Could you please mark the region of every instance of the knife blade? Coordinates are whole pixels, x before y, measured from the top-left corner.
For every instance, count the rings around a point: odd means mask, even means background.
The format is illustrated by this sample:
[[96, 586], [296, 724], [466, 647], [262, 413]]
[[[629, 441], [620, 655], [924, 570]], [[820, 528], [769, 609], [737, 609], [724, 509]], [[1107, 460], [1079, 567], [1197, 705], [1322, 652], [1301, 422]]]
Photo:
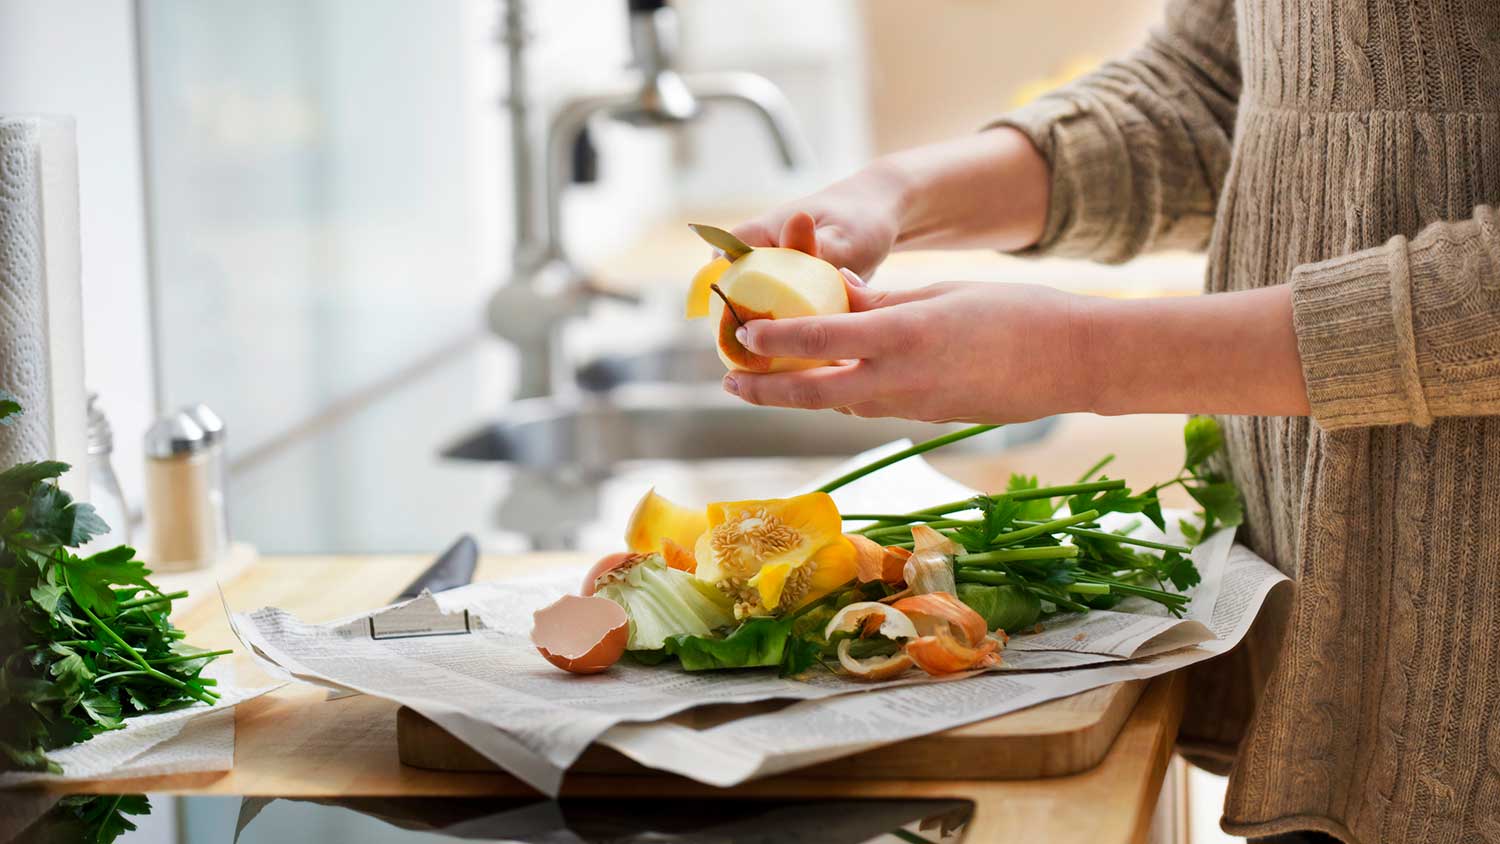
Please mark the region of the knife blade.
[[394, 600], [399, 601], [417, 597], [425, 590], [436, 593], [471, 583], [477, 566], [478, 550], [477, 541], [468, 533], [461, 536], [435, 559], [433, 563], [399, 593]]

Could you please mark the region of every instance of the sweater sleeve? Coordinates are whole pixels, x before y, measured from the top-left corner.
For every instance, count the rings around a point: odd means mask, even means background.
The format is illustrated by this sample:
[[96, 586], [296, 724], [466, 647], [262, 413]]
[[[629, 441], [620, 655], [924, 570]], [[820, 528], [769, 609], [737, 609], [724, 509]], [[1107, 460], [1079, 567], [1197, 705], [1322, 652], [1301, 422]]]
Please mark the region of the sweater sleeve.
[[1292, 276], [1294, 324], [1313, 417], [1325, 429], [1403, 424], [1428, 425], [1434, 417], [1500, 414], [1500, 213], [1490, 206], [1479, 206], [1469, 219], [1431, 223], [1410, 241], [1399, 235], [1380, 246], [1295, 269]]
[[1051, 165], [1051, 191], [1046, 225], [1040, 241], [1020, 254], [1054, 254], [1117, 263], [1145, 252], [1168, 249], [1202, 249], [1206, 244], [1229, 163], [1240, 82], [1233, 0], [1171, 0], [1164, 25], [1153, 32], [1144, 47], [1063, 88], [1039, 98], [990, 125], [1016, 127], [1029, 137]]

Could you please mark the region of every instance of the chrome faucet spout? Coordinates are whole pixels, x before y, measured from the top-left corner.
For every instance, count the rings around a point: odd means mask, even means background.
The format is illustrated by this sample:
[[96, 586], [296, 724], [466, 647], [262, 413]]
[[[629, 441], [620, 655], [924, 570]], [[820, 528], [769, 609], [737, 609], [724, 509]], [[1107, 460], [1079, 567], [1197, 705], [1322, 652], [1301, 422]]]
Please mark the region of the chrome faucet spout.
[[747, 72], [725, 71], [693, 73], [684, 77], [686, 85], [696, 98], [705, 103], [728, 103], [746, 105], [763, 120], [786, 169], [801, 169], [811, 165], [813, 156], [801, 129], [790, 101], [776, 85], [761, 75]]
[[502, 34], [511, 73], [511, 89], [505, 102], [510, 114], [515, 237], [512, 277], [493, 294], [488, 314], [493, 331], [515, 345], [520, 357], [519, 396], [536, 396], [565, 391], [571, 376], [559, 364], [559, 327], [584, 312], [600, 297], [629, 301], [629, 295], [611, 292], [591, 282], [567, 259], [562, 219], [562, 196], [571, 180], [573, 144], [592, 119], [601, 116], [638, 126], [679, 126], [700, 117], [705, 104], [728, 103], [749, 107], [763, 122], [786, 168], [806, 167], [812, 157], [788, 99], [770, 80], [752, 73], [727, 71], [681, 74], [674, 68], [678, 34], [676, 12], [663, 0], [631, 0], [630, 35], [636, 74], [630, 81], [566, 101], [548, 121], [538, 167], [531, 153], [524, 54], [528, 41], [526, 0], [503, 0], [506, 26]]

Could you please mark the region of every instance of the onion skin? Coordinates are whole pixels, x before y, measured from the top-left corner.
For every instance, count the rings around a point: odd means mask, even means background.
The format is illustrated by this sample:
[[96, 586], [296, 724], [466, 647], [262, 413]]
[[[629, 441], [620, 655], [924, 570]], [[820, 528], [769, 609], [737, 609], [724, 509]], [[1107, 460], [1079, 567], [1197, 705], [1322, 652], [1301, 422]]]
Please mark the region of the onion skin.
[[901, 584], [904, 580], [904, 565], [911, 552], [903, 548], [885, 547], [866, 537], [858, 534], [845, 534], [856, 550], [856, 565], [858, 582], [864, 583], [879, 580], [892, 585]]
[[844, 640], [838, 647], [838, 658], [841, 666], [855, 679], [874, 682], [893, 678], [905, 672], [915, 663], [906, 652], [899, 652], [888, 657], [879, 657], [863, 660], [855, 659], [850, 652], [852, 640]]
[[930, 635], [945, 626], [950, 626], [964, 644], [972, 647], [984, 639], [988, 631], [986, 622], [976, 611], [964, 604], [951, 592], [937, 592], [903, 598], [891, 605], [910, 617], [922, 635]]
[[623, 656], [628, 642], [629, 618], [621, 607], [605, 598], [565, 595], [556, 602], [535, 612], [531, 638], [539, 653], [553, 665], [565, 671], [578, 674], [594, 674], [606, 670]]
[[[897, 642], [911, 641], [918, 634], [914, 625], [899, 609], [876, 602], [859, 602], [844, 607], [830, 620], [825, 629], [825, 637], [830, 638], [837, 632], [857, 632], [858, 638], [868, 638], [878, 635]], [[854, 679], [873, 681], [890, 679], [904, 672], [912, 666], [913, 660], [903, 652], [881, 657], [856, 659], [851, 652], [852, 638], [839, 643], [838, 658], [841, 665]]]
[[906, 645], [905, 653], [919, 667], [930, 675], [939, 676], [996, 665], [1000, 662], [998, 641], [986, 637], [976, 646], [970, 646], [958, 640], [947, 629], [940, 629], [936, 634], [915, 639]]

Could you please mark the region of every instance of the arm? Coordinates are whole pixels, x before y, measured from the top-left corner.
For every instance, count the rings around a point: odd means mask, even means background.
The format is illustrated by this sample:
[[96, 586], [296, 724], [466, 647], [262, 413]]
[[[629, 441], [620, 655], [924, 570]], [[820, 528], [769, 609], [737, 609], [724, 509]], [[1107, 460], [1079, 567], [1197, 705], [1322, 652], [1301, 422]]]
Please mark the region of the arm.
[[859, 416], [897, 416], [932, 421], [1013, 422], [1064, 412], [1087, 411], [1110, 415], [1141, 412], [1306, 415], [1308, 404], [1293, 326], [1292, 291], [1287, 286], [1201, 297], [1119, 300], [1073, 295], [1034, 285], [946, 284], [893, 293], [873, 292], [851, 277], [849, 294], [855, 313], [837, 316], [752, 321], [742, 328], [742, 342], [758, 353], [776, 356], [846, 359], [843, 365], [774, 374], [729, 373], [724, 388], [751, 403], [804, 408], [836, 408]]
[[1042, 97], [996, 122], [1023, 130], [1051, 165], [1050, 202], [1043, 232], [1030, 251], [1120, 263], [1146, 251], [1203, 248], [1208, 239], [1231, 156], [1234, 123], [1241, 87], [1233, 0], [1173, 0], [1168, 4], [1164, 26], [1154, 31], [1145, 45], [1126, 59], [1109, 63], [1077, 82]]
[[768, 375], [730, 374], [725, 388], [754, 403], [803, 407], [836, 407], [861, 415], [892, 415], [931, 420], [1018, 421], [1061, 412], [1204, 412], [1230, 414], [1311, 415], [1326, 429], [1402, 424], [1428, 425], [1434, 417], [1500, 415], [1500, 212], [1480, 205], [1469, 220], [1434, 222], [1411, 241], [1399, 235], [1382, 246], [1297, 268], [1287, 285], [1204, 297], [1122, 300], [1078, 296], [1028, 285], [950, 284], [897, 293], [875, 293], [851, 278], [850, 297], [855, 314], [750, 322], [742, 341], [759, 354], [851, 360], [844, 365]]
[[1431, 223], [1412, 240], [1399, 236], [1378, 247], [1295, 269], [1290, 284], [1294, 321], [1313, 415], [1327, 429], [1398, 424], [1427, 425], [1435, 417], [1500, 414], [1500, 213], [1492, 206], [1478, 206], [1468, 220]]
[[1165, 24], [1138, 52], [1006, 116], [986, 132], [890, 155], [826, 189], [740, 225], [734, 232], [752, 246], [790, 245], [786, 225], [798, 211], [815, 217], [821, 257], [868, 277], [891, 250], [984, 247], [1120, 261], [1151, 249], [1200, 248], [1206, 242], [1230, 157], [1235, 107], [1240, 88], [1232, 0], [1173, 0]]

